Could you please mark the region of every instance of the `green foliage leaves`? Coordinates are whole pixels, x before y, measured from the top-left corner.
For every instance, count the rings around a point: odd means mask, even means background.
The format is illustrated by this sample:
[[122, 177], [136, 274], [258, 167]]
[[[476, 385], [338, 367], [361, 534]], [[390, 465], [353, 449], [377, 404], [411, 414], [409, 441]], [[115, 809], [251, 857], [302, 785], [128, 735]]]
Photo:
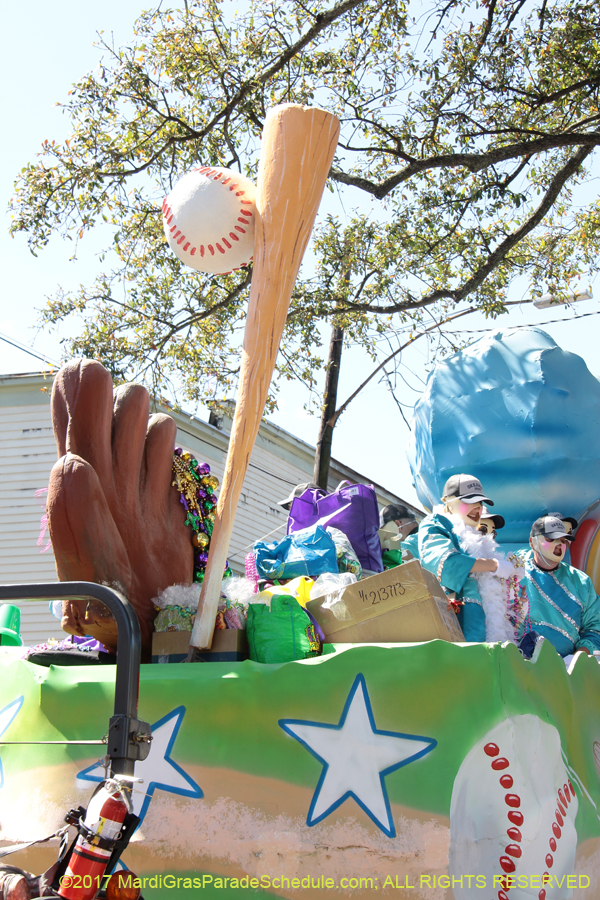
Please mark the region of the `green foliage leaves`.
[[73, 127], [66, 143], [45, 142], [38, 161], [25, 167], [18, 179], [12, 230], [25, 233], [35, 253], [55, 234], [79, 239], [100, 221], [112, 228], [111, 266], [94, 285], [49, 300], [42, 319], [55, 326], [72, 314], [83, 316], [83, 331], [68, 350], [102, 358], [117, 378], [145, 377], [156, 391], [175, 383], [184, 399], [204, 402], [231, 394], [235, 385], [249, 279], [247, 272], [207, 278], [185, 269], [169, 251], [162, 233], [160, 204], [176, 180], [194, 164], [222, 165], [256, 176], [262, 123], [268, 107], [284, 102], [318, 104], [338, 114], [342, 124], [341, 139], [313, 248], [314, 266], [297, 283], [278, 365], [279, 377], [298, 377], [313, 389], [321, 361], [321, 322], [337, 321], [350, 342], [360, 342], [374, 358], [379, 340], [407, 327], [412, 333], [472, 304], [493, 318], [504, 312], [508, 285], [517, 274], [529, 277], [534, 291], [566, 294], [577, 280], [597, 272], [600, 237], [598, 199], [574, 210], [570, 192], [585, 179], [600, 138], [600, 9], [594, 0], [503, 0], [406, 3], [395, 0], [342, 0], [331, 5], [253, 0], [237, 13], [233, 4], [211, 0], [188, 0], [186, 10], [143, 13], [127, 46], [116, 48], [101, 40], [101, 64], [75, 85], [64, 107]]

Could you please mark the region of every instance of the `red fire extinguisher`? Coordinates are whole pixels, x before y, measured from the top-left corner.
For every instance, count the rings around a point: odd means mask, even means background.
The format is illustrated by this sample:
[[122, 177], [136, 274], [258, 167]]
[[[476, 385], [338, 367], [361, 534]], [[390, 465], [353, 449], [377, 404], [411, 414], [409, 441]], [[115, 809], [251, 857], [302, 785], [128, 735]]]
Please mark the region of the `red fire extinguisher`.
[[122, 785], [115, 780], [108, 779], [91, 799], [76, 842], [66, 870], [60, 880], [58, 894], [66, 900], [93, 900], [102, 886], [103, 877], [111, 855], [113, 847], [120, 834], [126, 814], [131, 810]]

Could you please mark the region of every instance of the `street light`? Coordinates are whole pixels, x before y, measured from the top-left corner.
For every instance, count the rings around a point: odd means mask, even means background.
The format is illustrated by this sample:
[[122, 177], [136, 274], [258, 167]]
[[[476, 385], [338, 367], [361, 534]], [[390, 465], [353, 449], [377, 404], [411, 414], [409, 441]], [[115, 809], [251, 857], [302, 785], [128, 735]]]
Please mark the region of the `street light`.
[[577, 290], [567, 295], [566, 300], [556, 298], [551, 294], [545, 294], [540, 297], [533, 300], [533, 305], [539, 309], [544, 309], [552, 306], [556, 306], [579, 301], [591, 299], [592, 297], [591, 289], [585, 289], [581, 290]]

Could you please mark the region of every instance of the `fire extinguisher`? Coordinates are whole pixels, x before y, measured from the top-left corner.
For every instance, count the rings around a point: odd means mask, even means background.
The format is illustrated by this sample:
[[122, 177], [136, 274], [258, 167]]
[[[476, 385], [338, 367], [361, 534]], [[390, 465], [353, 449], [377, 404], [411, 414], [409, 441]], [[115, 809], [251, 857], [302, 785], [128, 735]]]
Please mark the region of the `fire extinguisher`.
[[79, 825], [79, 835], [76, 841], [67, 867], [60, 880], [58, 894], [66, 900], [93, 900], [102, 886], [103, 877], [115, 844], [119, 837], [125, 817], [132, 807], [123, 787], [117, 780], [108, 779], [93, 796], [88, 806], [85, 818]]

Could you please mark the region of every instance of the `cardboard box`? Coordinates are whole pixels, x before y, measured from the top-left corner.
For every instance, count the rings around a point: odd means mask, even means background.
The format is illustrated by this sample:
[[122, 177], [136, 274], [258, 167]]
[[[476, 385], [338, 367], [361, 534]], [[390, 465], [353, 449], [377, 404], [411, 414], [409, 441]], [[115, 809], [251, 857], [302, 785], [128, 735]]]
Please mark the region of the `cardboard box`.
[[415, 560], [358, 582], [344, 589], [329, 609], [322, 606], [332, 597], [324, 597], [309, 601], [307, 607], [321, 625], [327, 641], [334, 643], [404, 643], [441, 639], [451, 642], [465, 641], [455, 613], [448, 607], [448, 600], [437, 579]]
[[[197, 650], [194, 662], [227, 662], [244, 660], [248, 658], [246, 632], [242, 629], [215, 630], [211, 650]], [[172, 663], [185, 662], [187, 658], [191, 631], [173, 631], [169, 632], [154, 633], [152, 640], [152, 663]]]

